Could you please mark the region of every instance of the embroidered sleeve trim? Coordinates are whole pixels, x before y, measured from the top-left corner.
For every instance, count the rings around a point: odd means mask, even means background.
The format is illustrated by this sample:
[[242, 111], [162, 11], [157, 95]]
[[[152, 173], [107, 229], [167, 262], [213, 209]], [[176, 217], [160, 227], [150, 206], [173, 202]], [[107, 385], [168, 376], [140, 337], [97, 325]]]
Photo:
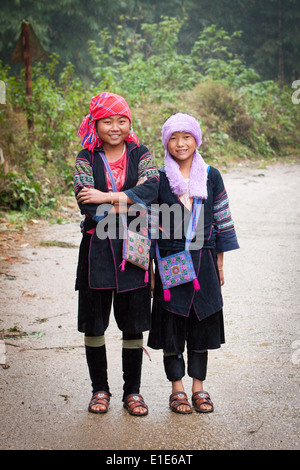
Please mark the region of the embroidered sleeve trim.
[[138, 179], [142, 178], [143, 177], [151, 178], [155, 178], [159, 181], [159, 173], [157, 168], [150, 153], [149, 154], [148, 152], [141, 156], [141, 157], [139, 161], [138, 168]]
[[234, 230], [234, 223], [232, 219], [229, 204], [229, 200], [225, 189], [214, 201], [213, 206], [214, 221], [215, 221], [219, 231], [223, 232], [231, 230]]
[[91, 165], [89, 161], [81, 157], [82, 158], [77, 158], [75, 166], [74, 177], [74, 186], [75, 194], [77, 195], [83, 187], [94, 188], [94, 182], [93, 173]]

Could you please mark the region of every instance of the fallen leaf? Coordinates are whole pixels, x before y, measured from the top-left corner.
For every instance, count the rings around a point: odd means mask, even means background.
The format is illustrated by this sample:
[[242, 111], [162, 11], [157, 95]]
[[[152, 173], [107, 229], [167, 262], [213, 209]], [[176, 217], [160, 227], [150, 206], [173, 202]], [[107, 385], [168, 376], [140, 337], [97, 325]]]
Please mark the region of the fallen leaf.
[[64, 398], [64, 401], [68, 402], [68, 397], [69, 399], [68, 395], [66, 395], [60, 394], [60, 396]]
[[28, 291], [23, 291], [22, 294], [23, 297], [36, 297], [37, 294], [31, 294], [26, 292]]

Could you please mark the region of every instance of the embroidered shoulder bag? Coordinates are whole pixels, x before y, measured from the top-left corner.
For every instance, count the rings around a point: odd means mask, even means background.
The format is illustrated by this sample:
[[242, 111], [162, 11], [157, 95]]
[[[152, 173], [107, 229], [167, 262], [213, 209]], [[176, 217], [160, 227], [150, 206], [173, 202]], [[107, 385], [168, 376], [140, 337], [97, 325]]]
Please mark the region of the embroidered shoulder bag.
[[[145, 282], [148, 282], [148, 271], [150, 260], [150, 250], [151, 242], [147, 237], [128, 229], [125, 214], [120, 214], [124, 228], [124, 234], [123, 249], [122, 256], [121, 271], [125, 271], [125, 265], [127, 261], [145, 270]], [[117, 193], [116, 183], [112, 172], [106, 157], [103, 152], [99, 152], [109, 176], [111, 181], [113, 191]]]

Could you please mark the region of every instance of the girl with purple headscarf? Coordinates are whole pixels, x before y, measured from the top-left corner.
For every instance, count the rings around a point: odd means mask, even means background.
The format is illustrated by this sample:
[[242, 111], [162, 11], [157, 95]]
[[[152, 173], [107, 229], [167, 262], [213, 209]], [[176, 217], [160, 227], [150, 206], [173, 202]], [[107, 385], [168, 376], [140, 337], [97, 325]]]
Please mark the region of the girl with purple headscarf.
[[[203, 243], [191, 245], [189, 250], [196, 275], [196, 282], [189, 282], [172, 287], [166, 295], [156, 260], [154, 295], [152, 313], [152, 327], [149, 334], [148, 345], [154, 349], [163, 349], [163, 359], [166, 376], [172, 384], [172, 393], [169, 400], [171, 410], [177, 413], [186, 414], [193, 412], [182, 382], [185, 373], [185, 365], [183, 355], [186, 345], [187, 349], [187, 371], [192, 380], [192, 404], [195, 410], [203, 413], [212, 412], [214, 408], [209, 393], [203, 390], [203, 383], [206, 377], [207, 368], [208, 350], [220, 348], [225, 341], [223, 317], [223, 305], [221, 287], [224, 283], [223, 264], [223, 252], [239, 248], [234, 226], [230, 211], [228, 198], [220, 172], [216, 168], [210, 167], [206, 164], [197, 149], [201, 144], [201, 130], [198, 121], [188, 114], [176, 113], [165, 122], [162, 129], [162, 139], [165, 150], [164, 166], [160, 171], [160, 183], [158, 201], [159, 205], [166, 204], [171, 208], [177, 207], [181, 216], [180, 223], [169, 220], [167, 236], [164, 224], [164, 218], [160, 215], [159, 235], [156, 240], [161, 258], [174, 254], [176, 261], [176, 254], [185, 249], [185, 233], [186, 221], [192, 217], [193, 200], [201, 199], [202, 217], [198, 219], [197, 234], [203, 234]], [[173, 269], [182, 269], [174, 263]]]

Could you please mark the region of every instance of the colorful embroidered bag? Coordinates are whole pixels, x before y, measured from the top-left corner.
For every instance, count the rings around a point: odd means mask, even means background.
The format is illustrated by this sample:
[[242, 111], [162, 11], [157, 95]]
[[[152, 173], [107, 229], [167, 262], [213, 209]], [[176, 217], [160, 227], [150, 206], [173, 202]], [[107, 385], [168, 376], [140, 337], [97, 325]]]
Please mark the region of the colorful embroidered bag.
[[[145, 282], [148, 282], [148, 271], [150, 260], [150, 251], [151, 241], [147, 237], [135, 232], [128, 229], [125, 214], [120, 214], [124, 228], [124, 236], [122, 257], [123, 259], [121, 265], [121, 271], [124, 271], [126, 262], [127, 261], [145, 270]], [[117, 193], [117, 189], [114, 177], [106, 157], [104, 153], [100, 152], [99, 153], [103, 161], [111, 181], [113, 191]]]

